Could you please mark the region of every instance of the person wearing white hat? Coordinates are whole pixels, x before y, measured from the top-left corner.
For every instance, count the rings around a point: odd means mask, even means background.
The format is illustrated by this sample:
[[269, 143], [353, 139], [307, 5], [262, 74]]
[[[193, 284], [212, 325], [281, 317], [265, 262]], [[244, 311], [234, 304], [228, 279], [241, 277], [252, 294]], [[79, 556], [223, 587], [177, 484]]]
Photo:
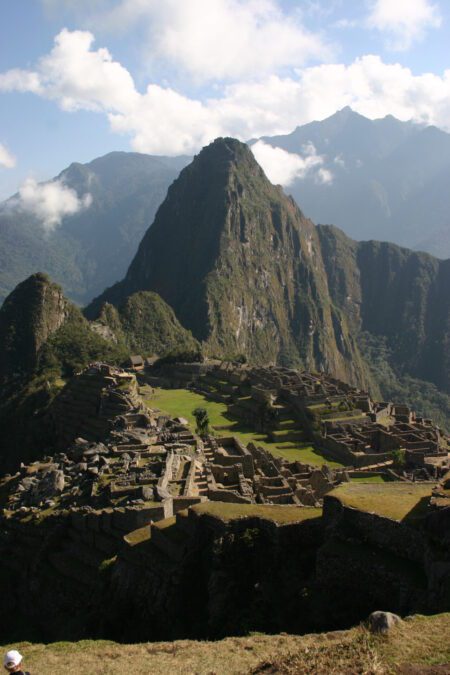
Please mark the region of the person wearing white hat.
[[8, 673], [13, 673], [16, 675], [29, 675], [31, 674], [22, 670], [22, 664], [23, 658], [21, 654], [16, 650], [10, 650], [5, 654], [4, 659], [4, 667]]

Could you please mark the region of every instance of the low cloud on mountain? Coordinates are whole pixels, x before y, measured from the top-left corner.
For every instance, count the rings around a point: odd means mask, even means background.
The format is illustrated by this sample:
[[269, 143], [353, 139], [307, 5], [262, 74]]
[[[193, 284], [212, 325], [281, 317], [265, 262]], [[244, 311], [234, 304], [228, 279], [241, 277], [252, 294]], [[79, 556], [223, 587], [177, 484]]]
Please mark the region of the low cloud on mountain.
[[266, 175], [272, 183], [287, 186], [291, 185], [295, 179], [301, 179], [309, 175], [313, 175], [315, 180], [320, 183], [328, 183], [332, 181], [332, 173], [328, 170], [322, 167], [324, 160], [322, 156], [317, 154], [315, 147], [312, 143], [304, 145], [302, 149], [302, 155], [291, 153], [281, 148], [277, 148], [260, 140], [251, 146], [252, 151], [256, 159], [265, 171]]
[[44, 230], [48, 233], [54, 230], [61, 222], [63, 217], [73, 215], [81, 210], [89, 207], [93, 201], [90, 193], [85, 193], [82, 197], [78, 197], [77, 193], [62, 182], [58, 180], [46, 183], [37, 183], [35, 179], [29, 177], [19, 189], [18, 195], [6, 203], [7, 209], [16, 209], [23, 212], [32, 213], [42, 224]]

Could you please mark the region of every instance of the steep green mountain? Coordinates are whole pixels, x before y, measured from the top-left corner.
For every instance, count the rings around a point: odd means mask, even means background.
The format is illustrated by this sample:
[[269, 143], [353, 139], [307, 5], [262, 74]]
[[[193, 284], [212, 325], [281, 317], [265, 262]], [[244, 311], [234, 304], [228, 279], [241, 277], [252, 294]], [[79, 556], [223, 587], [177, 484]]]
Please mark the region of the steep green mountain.
[[295, 180], [287, 189], [308, 216], [318, 223], [334, 223], [355, 239], [373, 239], [390, 241], [413, 248], [427, 251], [442, 258], [450, 257], [450, 195], [448, 189], [450, 174], [450, 134], [436, 128], [410, 122], [403, 122], [389, 115], [382, 119], [370, 120], [347, 107], [326, 119], [299, 126], [291, 134], [262, 138], [267, 144], [304, 156], [306, 148], [312, 144], [323, 161], [322, 167], [331, 173], [332, 180], [323, 183], [314, 171]]
[[97, 317], [105, 301], [120, 306], [127, 296], [140, 290], [151, 290], [159, 294], [174, 310], [180, 322], [205, 344], [205, 349], [211, 354], [233, 356], [244, 353], [251, 361], [300, 364], [309, 369], [323, 369], [359, 382], [366, 382], [364, 367], [344, 316], [330, 300], [317, 232], [313, 223], [304, 217], [294, 202], [269, 182], [246, 145], [232, 139], [218, 139], [203, 150], [171, 186], [151, 228], [146, 233], [124, 280], [107, 291], [88, 308], [87, 315], [92, 318]]
[[398, 374], [434, 383], [438, 389], [450, 394], [450, 260], [439, 260], [427, 254], [411, 251], [392, 244], [371, 241], [365, 242], [356, 242], [350, 239], [339, 229], [331, 226], [319, 226], [317, 230], [320, 239], [332, 300], [348, 318], [352, 332], [357, 335], [363, 332], [372, 336], [371, 343], [373, 348], [378, 341], [378, 354], [382, 346], [388, 362]]
[[[182, 327], [177, 319], [173, 310], [155, 293], [147, 291], [142, 291], [133, 294], [127, 298], [118, 308], [108, 303], [103, 306], [98, 320], [94, 325], [99, 332], [125, 344], [130, 352], [148, 355], [155, 355], [166, 356], [170, 354], [195, 354], [199, 352], [200, 346], [189, 331]], [[101, 330], [106, 328], [107, 332]]]
[[47, 340], [62, 326], [69, 316], [69, 303], [65, 298], [60, 287], [50, 281], [46, 275], [38, 273], [23, 281], [8, 297], [0, 309], [0, 343], [2, 347], [0, 351], [0, 382], [14, 376], [21, 376], [32, 372], [37, 363], [40, 350]]
[[6, 388], [10, 382], [20, 382], [34, 376], [54, 374], [64, 377], [83, 366], [91, 360], [122, 360], [128, 355], [123, 346], [106, 340], [94, 332], [78, 308], [66, 299], [60, 286], [52, 282], [47, 275], [38, 272], [21, 283], [16, 288], [6, 299], [0, 310], [0, 382], [5, 383]]
[[74, 163], [54, 179], [75, 191], [79, 197], [88, 194], [92, 197], [90, 206], [62, 219], [61, 224], [50, 231], [44, 229], [42, 223], [32, 212], [21, 209], [16, 196], [0, 205], [0, 304], [17, 283], [39, 271], [44, 271], [61, 284], [67, 296], [80, 303], [86, 303], [110, 284], [123, 277], [144, 233], [151, 223], [158, 207], [165, 196], [168, 187], [189, 160], [185, 157], [172, 158], [156, 157], [136, 153], [114, 152], [85, 164]]
[[[87, 309], [88, 316], [97, 318], [105, 301], [121, 307], [128, 296], [141, 290], [156, 291], [174, 310], [181, 323], [191, 331], [209, 354], [232, 357], [243, 353], [251, 362], [302, 365], [308, 369], [323, 368], [341, 378], [369, 386], [374, 396], [399, 396], [399, 381], [406, 397], [422, 412], [440, 411], [443, 420], [448, 416], [447, 397], [450, 390], [450, 263], [391, 244], [376, 242], [355, 242], [334, 226], [314, 226], [279, 188], [271, 185], [245, 145], [231, 139], [219, 139], [203, 150], [175, 181], [144, 238], [124, 280], [109, 289]], [[420, 382], [424, 391], [422, 408], [417, 405]], [[383, 352], [385, 367], [373, 368]]]

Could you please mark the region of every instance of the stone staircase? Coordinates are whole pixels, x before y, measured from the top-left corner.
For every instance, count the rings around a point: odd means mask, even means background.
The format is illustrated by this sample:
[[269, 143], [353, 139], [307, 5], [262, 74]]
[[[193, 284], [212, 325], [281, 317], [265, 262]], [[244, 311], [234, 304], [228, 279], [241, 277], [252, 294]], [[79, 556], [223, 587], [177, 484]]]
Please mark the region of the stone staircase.
[[198, 496], [206, 496], [207, 498], [208, 492], [208, 485], [206, 477], [204, 470], [202, 466], [197, 466], [195, 472], [195, 477], [194, 481]]

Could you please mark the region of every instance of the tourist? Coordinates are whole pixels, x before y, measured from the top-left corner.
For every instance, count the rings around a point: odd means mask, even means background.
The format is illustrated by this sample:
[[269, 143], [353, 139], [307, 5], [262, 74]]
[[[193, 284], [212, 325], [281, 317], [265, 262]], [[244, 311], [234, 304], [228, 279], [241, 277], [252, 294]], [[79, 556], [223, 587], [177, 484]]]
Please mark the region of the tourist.
[[13, 673], [16, 675], [30, 675], [30, 673], [22, 670], [22, 664], [23, 658], [21, 654], [16, 650], [10, 650], [5, 654], [4, 659], [4, 667], [8, 673]]

